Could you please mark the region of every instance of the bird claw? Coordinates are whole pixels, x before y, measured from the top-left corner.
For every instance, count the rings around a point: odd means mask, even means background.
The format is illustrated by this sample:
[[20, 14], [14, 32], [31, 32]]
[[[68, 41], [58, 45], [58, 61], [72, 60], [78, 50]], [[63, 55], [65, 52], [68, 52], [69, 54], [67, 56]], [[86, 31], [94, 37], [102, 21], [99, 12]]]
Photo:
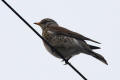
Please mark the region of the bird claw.
[[67, 63], [63, 64], [66, 65], [67, 65]]
[[[68, 64], [68, 60], [66, 60], [64, 65], [67, 65]], [[63, 62], [64, 62], [64, 60], [60, 61]]]

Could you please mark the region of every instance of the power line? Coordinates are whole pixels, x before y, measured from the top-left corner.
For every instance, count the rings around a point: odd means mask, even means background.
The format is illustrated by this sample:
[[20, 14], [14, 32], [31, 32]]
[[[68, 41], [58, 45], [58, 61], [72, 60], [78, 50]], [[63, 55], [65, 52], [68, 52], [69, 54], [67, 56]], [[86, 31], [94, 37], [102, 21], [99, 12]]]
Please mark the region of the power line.
[[83, 76], [72, 64], [68, 62], [60, 52], [56, 49], [48, 42], [34, 29], [23, 17], [20, 17], [22, 16], [18, 14], [8, 3], [4, 0], [1, 1], [12, 10], [24, 23], [34, 32], [47, 44], [49, 45], [47, 46], [50, 46], [53, 52], [56, 52], [65, 62], [67, 64], [77, 73], [80, 75], [78, 76], [80, 76], [85, 80], [87, 80], [86, 77]]

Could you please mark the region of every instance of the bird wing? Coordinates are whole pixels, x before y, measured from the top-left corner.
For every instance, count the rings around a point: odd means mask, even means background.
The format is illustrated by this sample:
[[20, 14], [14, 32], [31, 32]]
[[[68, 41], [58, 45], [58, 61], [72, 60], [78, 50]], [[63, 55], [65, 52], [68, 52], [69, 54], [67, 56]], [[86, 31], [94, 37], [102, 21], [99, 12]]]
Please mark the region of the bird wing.
[[[57, 35], [62, 35], [74, 38], [80, 40], [84, 40], [82, 41], [86, 40], [91, 41], [99, 44], [102, 44], [96, 41], [86, 37], [78, 33], [74, 32], [62, 27], [57, 27], [59, 26], [55, 27], [57, 26], [50, 26], [50, 28], [48, 27], [49, 30], [53, 32]], [[62, 32], [61, 33], [61, 31], [62, 31]]]
[[88, 43], [88, 46], [92, 49], [99, 49], [101, 48], [96, 46], [90, 45]]

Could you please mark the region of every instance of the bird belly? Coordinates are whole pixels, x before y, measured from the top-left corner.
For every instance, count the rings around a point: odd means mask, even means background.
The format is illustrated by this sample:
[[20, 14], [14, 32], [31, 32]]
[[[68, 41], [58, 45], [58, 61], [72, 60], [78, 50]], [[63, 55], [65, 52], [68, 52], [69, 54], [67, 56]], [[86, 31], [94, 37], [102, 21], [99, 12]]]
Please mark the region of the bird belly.
[[[81, 52], [80, 45], [78, 41], [72, 38], [63, 36], [59, 36], [52, 38], [49, 42], [52, 46], [56, 48], [64, 57], [65, 58], [69, 58], [80, 53]], [[49, 52], [54, 56], [58, 58], [62, 58], [55, 52], [52, 52], [51, 48], [45, 43], [44, 44], [45, 46], [48, 51]]]

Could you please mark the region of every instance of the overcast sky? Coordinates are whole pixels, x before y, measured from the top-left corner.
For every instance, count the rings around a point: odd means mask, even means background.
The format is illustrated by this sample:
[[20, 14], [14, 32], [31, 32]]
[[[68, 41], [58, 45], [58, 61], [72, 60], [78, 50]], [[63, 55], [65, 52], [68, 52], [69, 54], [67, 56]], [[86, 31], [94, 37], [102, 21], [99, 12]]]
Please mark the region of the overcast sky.
[[[7, 0], [10, 5], [16, 10], [41, 34], [41, 29], [37, 26], [32, 23], [37, 22], [44, 18], [51, 18], [57, 21], [59, 25], [63, 26], [68, 29], [72, 30], [102, 43], [101, 45], [90, 42], [87, 43], [91, 43], [90, 44], [99, 46], [103, 49], [97, 50], [95, 51], [102, 55], [103, 55], [108, 62], [109, 65], [107, 66], [94, 58], [90, 56], [83, 54], [78, 55], [72, 58], [71, 58], [70, 62], [86, 77], [90, 80], [120, 80], [120, 50], [119, 52], [120, 46], [120, 0]], [[65, 63], [60, 60], [49, 54], [44, 47], [41, 39], [31, 30], [5, 5], [0, 1], [0, 80], [82, 80], [82, 78], [68, 66], [62, 65]]]

